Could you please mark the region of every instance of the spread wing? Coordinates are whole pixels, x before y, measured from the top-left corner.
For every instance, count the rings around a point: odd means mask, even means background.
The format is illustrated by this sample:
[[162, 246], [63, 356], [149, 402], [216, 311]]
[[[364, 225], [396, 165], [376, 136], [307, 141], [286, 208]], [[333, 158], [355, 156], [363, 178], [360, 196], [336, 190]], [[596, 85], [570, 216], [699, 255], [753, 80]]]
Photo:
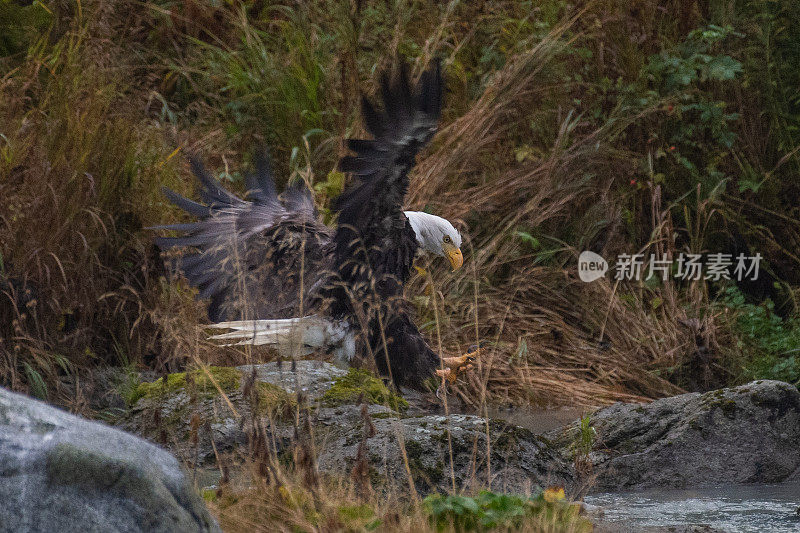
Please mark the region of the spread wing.
[[310, 191], [302, 182], [288, 188], [283, 195], [283, 201], [278, 197], [266, 154], [256, 157], [255, 172], [247, 176], [248, 200], [241, 199], [227, 190], [209, 173], [198, 159], [190, 158], [192, 170], [200, 182], [200, 204], [165, 188], [164, 193], [171, 202], [199, 220], [189, 223], [164, 225], [156, 228], [182, 232], [181, 236], [156, 238], [156, 242], [163, 250], [178, 249], [175, 265], [199, 291], [198, 298], [211, 298], [208, 312], [211, 321], [263, 318], [282, 318], [296, 315], [303, 310], [310, 293], [324, 281], [332, 255], [331, 230], [319, 221]]
[[[402, 208], [408, 185], [408, 173], [414, 164], [416, 155], [429, 141], [436, 131], [441, 108], [442, 83], [440, 67], [437, 62], [423, 74], [414, 90], [409, 83], [406, 64], [401, 63], [396, 76], [391, 81], [386, 73], [382, 76], [381, 87], [383, 110], [377, 110], [367, 98], [362, 98], [362, 115], [372, 140], [348, 139], [348, 147], [356, 154], [343, 157], [339, 165], [341, 170], [352, 174], [354, 181], [336, 200], [334, 208], [338, 213], [338, 226], [334, 238], [336, 249], [336, 266], [343, 281], [352, 285], [364, 282], [367, 275], [376, 276], [384, 283], [393, 278], [401, 283], [407, 279], [417, 244]], [[370, 264], [370, 272], [362, 272], [362, 264]]]
[[[356, 154], [343, 157], [339, 163], [340, 171], [351, 173], [355, 179], [353, 185], [343, 192], [337, 200], [335, 207], [339, 212], [339, 225], [350, 226], [364, 234], [374, 231], [381, 221], [402, 215], [402, 206], [408, 186], [408, 173], [415, 163], [416, 154], [430, 141], [436, 131], [441, 111], [442, 83], [440, 66], [438, 62], [423, 73], [415, 89], [410, 88], [406, 63], [400, 63], [399, 72], [392, 81], [385, 72], [381, 80], [381, 90], [384, 110], [377, 110], [367, 97], [362, 98], [362, 116], [367, 129], [374, 139], [347, 139], [347, 146]], [[364, 212], [365, 205], [369, 207], [369, 213]]]
[[[385, 73], [381, 80], [382, 111], [377, 109], [366, 97], [362, 101], [363, 120], [373, 140], [349, 139], [348, 146], [354, 154], [340, 159], [340, 170], [353, 174], [353, 183], [337, 199], [333, 207], [338, 213], [338, 225], [334, 238], [335, 253], [334, 266], [336, 283], [330, 293], [333, 317], [355, 314], [360, 324], [368, 324], [366, 333], [378, 366], [386, 374], [386, 355], [390, 362], [391, 372], [397, 384], [406, 384], [431, 374], [438, 365], [438, 357], [428, 347], [419, 331], [408, 316], [403, 298], [403, 285], [408, 278], [418, 245], [413, 231], [402, 210], [409, 182], [408, 174], [418, 153], [430, 140], [436, 131], [441, 111], [443, 85], [440, 66], [437, 62], [424, 72], [415, 87], [410, 84], [406, 65], [401, 63], [395, 76], [391, 79]], [[380, 356], [387, 347], [388, 353]]]

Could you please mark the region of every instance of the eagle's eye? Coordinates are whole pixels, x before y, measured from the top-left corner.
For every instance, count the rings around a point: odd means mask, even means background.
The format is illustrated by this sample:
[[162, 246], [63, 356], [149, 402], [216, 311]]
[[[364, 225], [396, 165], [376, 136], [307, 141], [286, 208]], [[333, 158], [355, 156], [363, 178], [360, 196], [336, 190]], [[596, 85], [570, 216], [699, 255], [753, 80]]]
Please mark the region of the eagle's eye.
[[443, 242], [446, 243], [450, 243], [451, 241], [451, 239], [449, 235], [445, 235], [443, 239]]

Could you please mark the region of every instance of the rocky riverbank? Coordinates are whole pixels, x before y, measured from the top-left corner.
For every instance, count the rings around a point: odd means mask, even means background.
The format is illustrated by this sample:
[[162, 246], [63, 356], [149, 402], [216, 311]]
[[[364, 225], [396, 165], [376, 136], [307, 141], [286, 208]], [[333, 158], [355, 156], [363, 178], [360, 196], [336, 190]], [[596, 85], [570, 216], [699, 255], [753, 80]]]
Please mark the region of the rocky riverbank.
[[294, 371], [288, 363], [238, 367], [233, 378], [230, 369], [211, 369], [226, 396], [206, 383], [198, 389], [199, 376], [195, 377], [194, 391], [161, 382], [149, 386], [128, 417], [120, 423], [125, 429], [157, 441], [163, 436], [171, 434], [197, 435], [182, 442], [161, 441], [188, 464], [201, 468], [214, 467], [218, 458], [236, 464], [252, 433], [254, 416], [268, 420], [269, 438], [278, 456], [289, 451], [297, 434], [295, 391], [299, 391], [301, 401], [308, 406], [308, 425], [313, 429], [317, 452], [317, 464], [321, 472], [342, 476], [350, 475], [361, 447], [370, 467], [370, 479], [379, 483], [407, 483], [405, 460], [400, 448], [401, 441], [417, 490], [424, 494], [451, 486], [454, 478], [457, 486], [468, 488], [492, 487], [498, 490], [527, 493], [546, 485], [569, 483], [571, 476], [568, 461], [547, 439], [527, 429], [468, 414], [427, 414], [389, 391], [381, 381], [361, 370], [344, 371], [330, 364], [316, 361], [297, 361]]
[[631, 490], [656, 487], [674, 488], [719, 483], [775, 483], [800, 477], [800, 393], [795, 386], [775, 381], [760, 381], [703, 394], [693, 393], [663, 399], [647, 404], [615, 404], [590, 414], [591, 441], [580, 444], [586, 431], [578, 421], [542, 434], [505, 422], [467, 414], [431, 414], [390, 393], [379, 380], [359, 370], [346, 371], [319, 361], [299, 361], [293, 370], [288, 362], [215, 370], [224, 397], [200, 375], [189, 388], [178, 382], [145, 384], [142, 397], [121, 425], [130, 431], [158, 441], [161, 434], [192, 435], [183, 442], [163, 442], [186, 462], [201, 467], [213, 464], [221, 453], [230, 462], [248, 441], [249, 420], [267, 415], [272, 439], [279, 455], [296, 434], [295, 391], [300, 391], [317, 444], [319, 469], [323, 472], [347, 475], [362, 447], [376, 481], [406, 480], [400, 444], [402, 440], [417, 489], [424, 492], [447, 488], [455, 477], [457, 485], [525, 493], [536, 486], [559, 484], [574, 490]]
[[[488, 488], [499, 492], [530, 493], [538, 487], [564, 485], [568, 494], [745, 483], [774, 483], [800, 480], [800, 393], [796, 387], [777, 381], [760, 381], [702, 394], [685, 394], [644, 404], [614, 404], [552, 431], [538, 432], [499, 420], [461, 413], [443, 414], [423, 397], [408, 395], [409, 401], [391, 392], [381, 381], [364, 370], [343, 370], [323, 362], [302, 361], [227, 368], [213, 368], [177, 374], [138, 384], [131, 394], [132, 407], [116, 423], [128, 433], [76, 417], [44, 404], [0, 389], [0, 495], [3, 499], [2, 523], [37, 530], [68, 515], [89, 532], [99, 523], [147, 522], [152, 531], [217, 531], [217, 527], [178, 464], [187, 465], [200, 486], [218, 483], [221, 472], [236, 470], [260, 446], [267, 445], [279, 462], [297, 458], [298, 442], [314, 450], [315, 468], [324, 476], [367, 479], [374, 489], [394, 487], [405, 492], [410, 477], [420, 495], [450, 489], [453, 484], [465, 490]], [[178, 458], [147, 442], [129, 432], [161, 445]]]

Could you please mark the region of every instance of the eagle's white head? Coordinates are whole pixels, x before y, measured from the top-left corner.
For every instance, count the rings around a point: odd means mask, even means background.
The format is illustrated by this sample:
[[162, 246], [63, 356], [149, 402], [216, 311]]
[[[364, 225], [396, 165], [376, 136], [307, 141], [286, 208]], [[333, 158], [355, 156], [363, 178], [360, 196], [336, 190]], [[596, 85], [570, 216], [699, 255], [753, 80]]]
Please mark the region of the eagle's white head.
[[406, 211], [405, 213], [415, 233], [418, 243], [423, 250], [436, 255], [446, 257], [450, 263], [453, 270], [460, 268], [463, 263], [463, 256], [460, 248], [462, 240], [458, 232], [448, 220], [428, 213], [413, 211]]

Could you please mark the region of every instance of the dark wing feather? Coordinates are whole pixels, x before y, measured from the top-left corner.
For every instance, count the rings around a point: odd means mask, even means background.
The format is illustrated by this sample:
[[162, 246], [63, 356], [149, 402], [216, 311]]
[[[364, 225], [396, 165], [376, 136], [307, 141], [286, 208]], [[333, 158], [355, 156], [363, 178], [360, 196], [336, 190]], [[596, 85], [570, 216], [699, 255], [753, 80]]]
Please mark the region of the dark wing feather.
[[215, 208], [238, 205], [244, 203], [242, 200], [223, 188], [219, 182], [210, 174], [199, 159], [194, 156], [190, 156], [189, 161], [193, 172], [200, 182], [202, 186], [200, 190], [201, 199], [211, 207]]
[[[348, 139], [348, 148], [355, 153], [341, 159], [339, 169], [353, 174], [353, 183], [335, 200], [334, 209], [338, 214], [338, 226], [334, 236], [335, 254], [335, 281], [326, 292], [333, 316], [346, 316], [352, 323], [366, 325], [365, 337], [381, 371], [388, 374], [389, 367], [396, 383], [420, 386], [424, 378], [432, 375], [439, 361], [409, 317], [403, 299], [403, 284], [407, 281], [418, 245], [413, 231], [402, 210], [409, 182], [408, 175], [418, 153], [430, 140], [436, 131], [441, 110], [442, 80], [440, 65], [437, 61], [422, 76], [414, 89], [409, 84], [407, 66], [402, 62], [395, 77], [381, 76], [382, 111], [377, 109], [366, 97], [362, 102], [362, 114], [365, 126], [374, 139]], [[386, 365], [387, 354], [390, 364]]]
[[295, 315], [304, 306], [311, 287], [317, 286], [327, 274], [331, 252], [331, 230], [319, 221], [310, 192], [303, 183], [287, 188], [283, 204], [277, 195], [266, 151], [255, 157], [255, 172], [247, 176], [248, 200], [244, 200], [225, 189], [195, 157], [190, 159], [191, 167], [200, 184], [199, 196], [204, 203], [195, 202], [165, 188], [164, 193], [171, 202], [199, 220], [190, 223], [170, 224], [155, 228], [182, 232], [181, 236], [156, 238], [156, 243], [164, 250], [176, 248], [182, 251], [175, 258], [175, 265], [198, 290], [198, 298], [210, 298], [209, 316], [213, 321], [249, 318], [280, 318]]
[[[348, 139], [348, 148], [356, 154], [343, 157], [339, 165], [340, 170], [353, 174], [354, 183], [335, 200], [334, 209], [339, 215], [337, 232], [335, 237], [337, 266], [352, 258], [352, 244], [355, 238], [368, 248], [375, 244], [385, 253], [387, 242], [398, 242], [399, 236], [406, 232], [406, 219], [401, 210], [408, 186], [408, 173], [414, 164], [416, 155], [432, 138], [438, 125], [441, 102], [429, 102], [428, 98], [441, 98], [442, 77], [439, 62], [434, 63], [423, 75], [413, 92], [408, 81], [407, 65], [401, 62], [398, 74], [392, 79], [384, 75], [381, 82], [384, 111], [378, 111], [367, 98], [363, 98], [362, 111], [365, 124], [374, 138], [370, 140]], [[387, 273], [405, 281], [408, 272], [392, 271]], [[347, 282], [350, 276], [341, 272]]]
[[268, 154], [264, 151], [256, 152], [255, 161], [255, 172], [247, 175], [246, 184], [248, 191], [248, 195], [256, 202], [264, 204], [269, 203], [273, 203], [277, 197], [274, 181], [272, 177], [271, 167]]
[[311, 192], [302, 180], [297, 180], [288, 186], [283, 194], [284, 205], [289, 212], [300, 213], [309, 218], [314, 220], [318, 219], [319, 215], [314, 202]]

